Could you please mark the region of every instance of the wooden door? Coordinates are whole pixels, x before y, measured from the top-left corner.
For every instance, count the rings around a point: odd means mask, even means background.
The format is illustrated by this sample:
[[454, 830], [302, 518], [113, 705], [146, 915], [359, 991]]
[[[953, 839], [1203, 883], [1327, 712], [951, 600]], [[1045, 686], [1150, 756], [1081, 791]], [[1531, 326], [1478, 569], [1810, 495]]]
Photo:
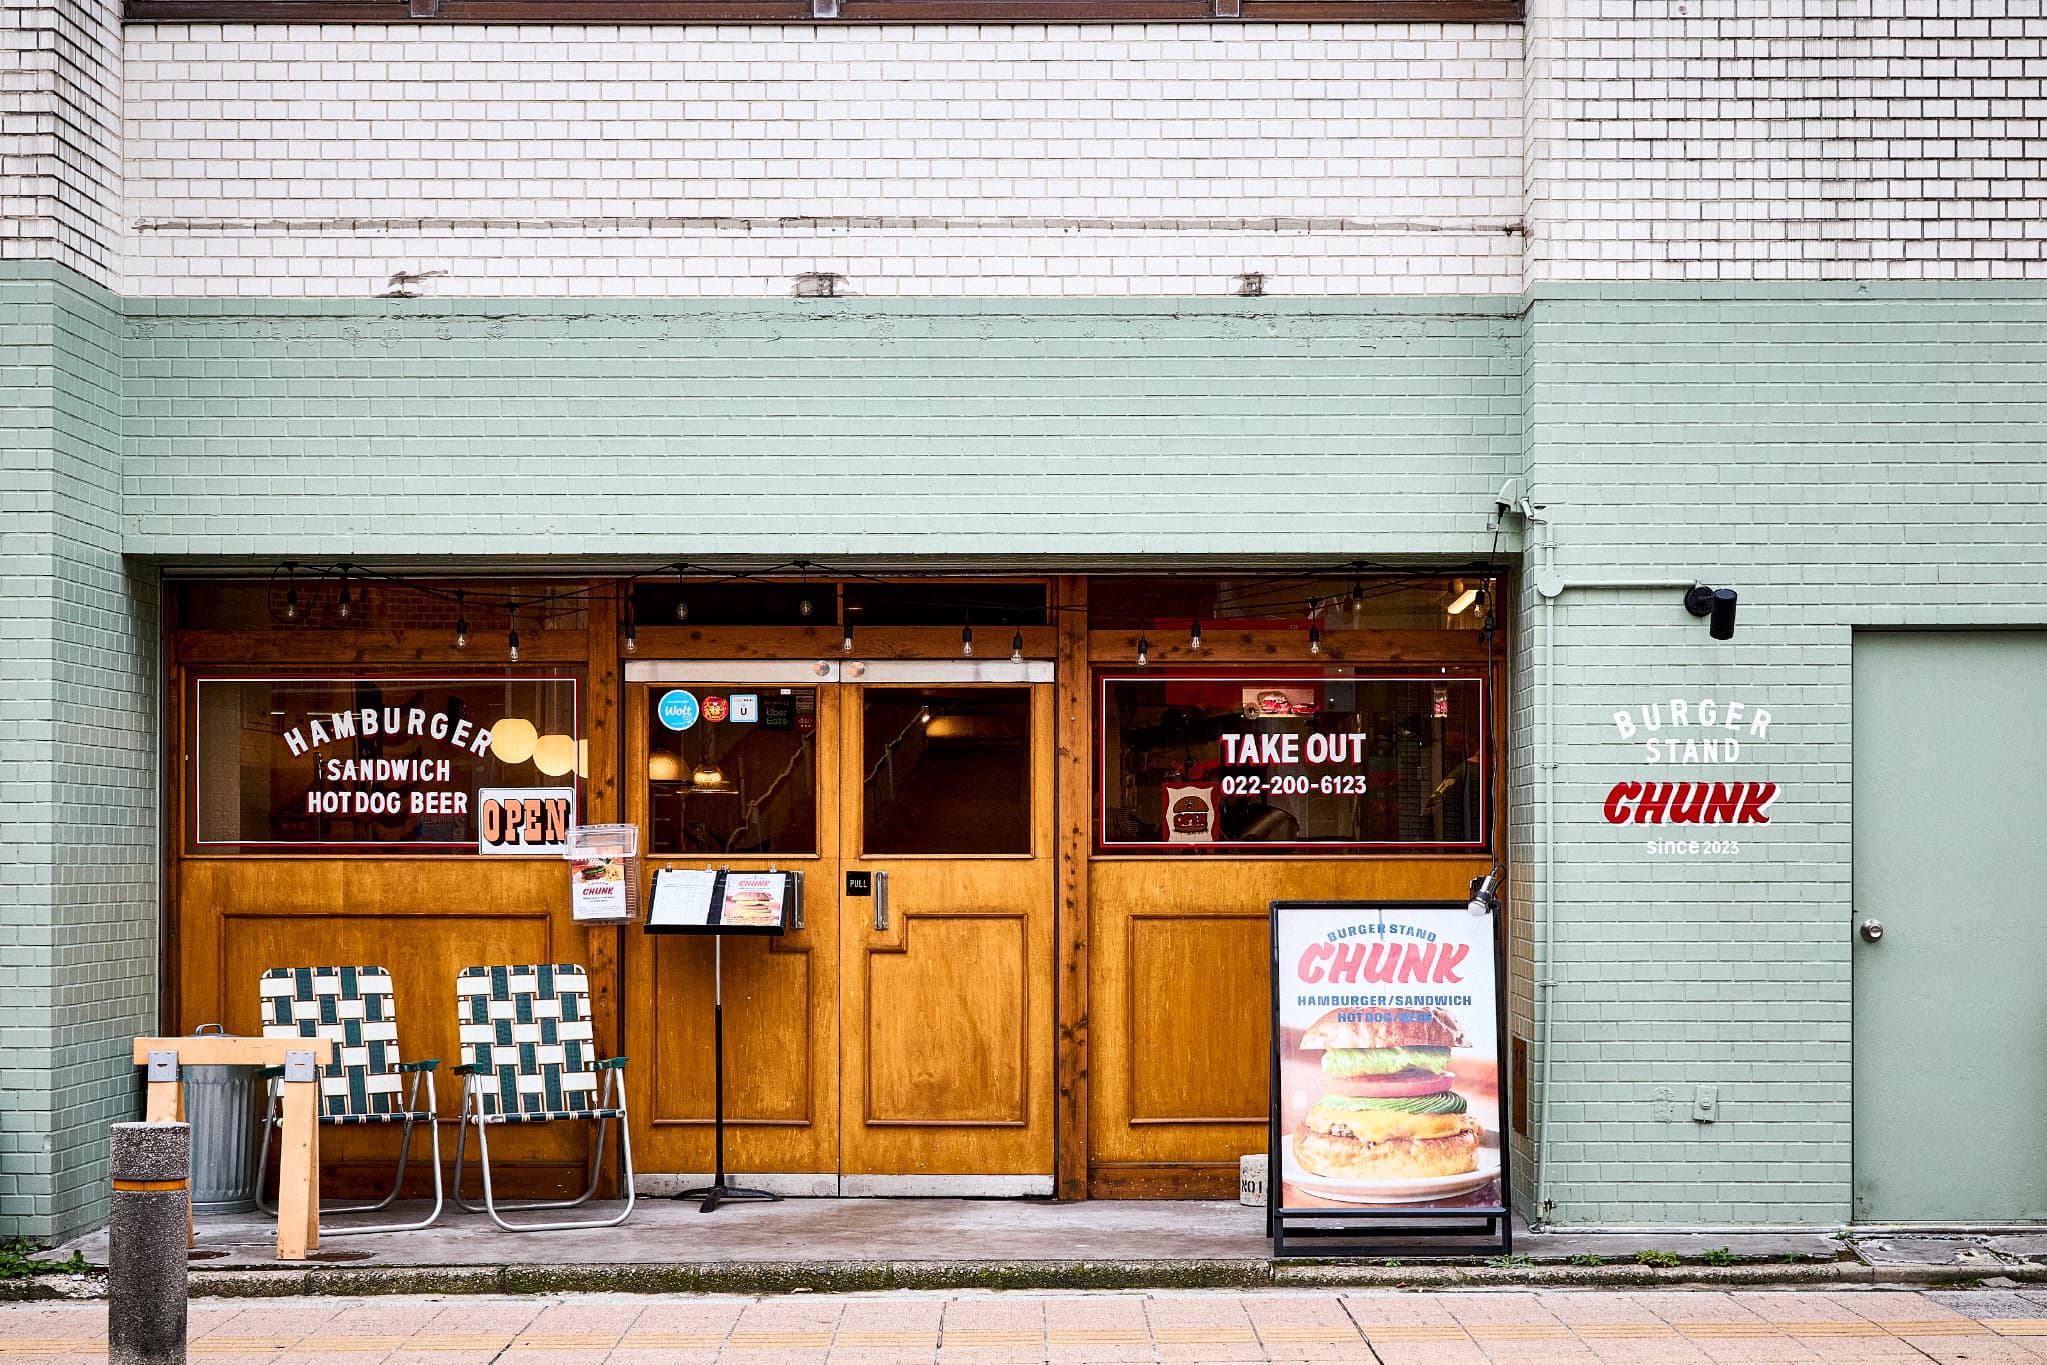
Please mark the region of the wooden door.
[[[731, 937], [723, 940], [722, 982], [725, 1011], [727, 1167], [734, 1172], [818, 1174], [818, 1182], [774, 1185], [790, 1192], [835, 1193], [839, 1156], [839, 943], [833, 893], [839, 869], [839, 690], [782, 665], [678, 667], [670, 681], [627, 683], [625, 776], [631, 817], [641, 830], [643, 893], [659, 868], [729, 867], [733, 871], [797, 870], [805, 873], [806, 921], [779, 937]], [[646, 935], [635, 926], [626, 932], [623, 1032], [644, 1099], [635, 1099], [634, 1156], [641, 1171], [696, 1176], [713, 1169], [713, 940], [702, 936]], [[688, 729], [670, 730], [657, 716], [661, 696], [682, 689], [703, 703]], [[698, 789], [691, 780], [704, 761], [717, 765], [724, 780]]]
[[[1053, 696], [1049, 683], [894, 682], [845, 685], [840, 703], [841, 849], [845, 873], [867, 876], [871, 895], [841, 894], [841, 1190], [847, 1194], [1050, 1194], [1053, 1168]], [[939, 664], [914, 676], [944, 677]]]

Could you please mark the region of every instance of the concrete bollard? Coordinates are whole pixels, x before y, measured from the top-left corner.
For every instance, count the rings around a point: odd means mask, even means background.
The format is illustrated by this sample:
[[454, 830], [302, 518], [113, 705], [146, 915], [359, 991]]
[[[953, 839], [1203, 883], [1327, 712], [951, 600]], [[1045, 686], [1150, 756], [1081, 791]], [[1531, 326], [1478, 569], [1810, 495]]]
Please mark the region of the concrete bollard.
[[110, 1226], [108, 1332], [110, 1365], [183, 1365], [186, 1361], [189, 1213], [190, 1128], [182, 1122], [112, 1124], [111, 1161], [113, 1188]]

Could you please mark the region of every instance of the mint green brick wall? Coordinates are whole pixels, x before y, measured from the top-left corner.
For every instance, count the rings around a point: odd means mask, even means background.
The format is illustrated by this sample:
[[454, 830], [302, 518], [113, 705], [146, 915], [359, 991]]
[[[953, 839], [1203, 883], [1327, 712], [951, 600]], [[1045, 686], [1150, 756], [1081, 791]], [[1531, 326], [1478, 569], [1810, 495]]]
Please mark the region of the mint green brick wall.
[[122, 322], [115, 299], [54, 264], [20, 264], [0, 276], [0, 489], [6, 515], [0, 518], [0, 706], [0, 1233], [50, 1240], [99, 1222], [104, 1212], [106, 1124], [133, 1116], [136, 1090], [127, 1039], [154, 1026], [156, 1010], [156, 588], [152, 571], [125, 566], [121, 551], [118, 361]]
[[454, 550], [483, 555], [605, 554], [651, 558], [956, 555], [1114, 558], [1174, 554], [1349, 556], [1483, 553], [1489, 539], [1471, 512], [1520, 458], [1519, 320], [1512, 303], [1359, 299], [1032, 303], [1009, 301], [802, 301], [647, 305], [138, 301], [132, 305], [127, 497], [131, 551], [162, 556], [403, 556]]
[[[1553, 288], [1536, 293], [1530, 323], [1530, 469], [1555, 553], [1533, 546], [1528, 561], [1572, 578], [1700, 578], [1742, 594], [1736, 639], [1714, 643], [1672, 589], [1570, 590], [1551, 608], [1524, 594], [1513, 774], [1518, 895], [1525, 906], [1539, 882], [1541, 637], [1554, 613], [1558, 818], [1551, 976], [1556, 1012], [1548, 1186], [1552, 1217], [1567, 1224], [1828, 1223], [1849, 1217], [1851, 990], [1849, 639], [1855, 626], [2047, 624], [2047, 288], [1871, 287]], [[1640, 843], [1688, 828], [1605, 824], [1599, 805], [1614, 781], [1765, 778], [1784, 787], [1768, 827], [1741, 829], [1741, 857], [1651, 859]], [[1734, 766], [1691, 769], [1652, 766], [1616, 733], [1611, 713], [1646, 701], [1709, 697], [1768, 707], [1773, 723]], [[1719, 1122], [1690, 1121], [1696, 1085], [1718, 1087]], [[2037, 704], [2017, 698], [1957, 698], [1958, 705]]]

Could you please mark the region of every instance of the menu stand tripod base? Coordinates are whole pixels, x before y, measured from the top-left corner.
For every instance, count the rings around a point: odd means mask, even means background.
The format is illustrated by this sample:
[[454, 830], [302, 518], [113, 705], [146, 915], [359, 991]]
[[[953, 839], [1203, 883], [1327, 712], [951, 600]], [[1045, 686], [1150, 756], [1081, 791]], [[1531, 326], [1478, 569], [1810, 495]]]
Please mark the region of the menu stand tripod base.
[[715, 1166], [712, 1185], [683, 1191], [672, 1197], [679, 1200], [701, 1199], [700, 1213], [710, 1213], [724, 1203], [753, 1201], [764, 1202], [780, 1202], [783, 1197], [769, 1192], [728, 1184], [725, 1167], [724, 1069], [722, 1002], [722, 936], [714, 937], [714, 1119]]

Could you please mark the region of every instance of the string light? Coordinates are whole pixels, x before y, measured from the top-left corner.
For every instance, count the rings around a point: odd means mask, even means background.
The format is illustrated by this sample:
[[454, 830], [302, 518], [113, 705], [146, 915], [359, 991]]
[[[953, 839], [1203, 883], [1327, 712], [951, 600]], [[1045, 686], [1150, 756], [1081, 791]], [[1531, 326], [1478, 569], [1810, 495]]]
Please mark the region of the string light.
[[287, 591], [285, 597], [284, 617], [288, 620], [296, 619], [298, 615], [298, 604], [295, 583], [295, 571], [297, 566], [295, 562], [286, 562], [284, 566], [287, 574]]
[[809, 594], [807, 566], [803, 574], [802, 595], [798, 604], [798, 613], [800, 617], [807, 619], [813, 616], [815, 609], [815, 605]]
[[469, 628], [464, 607], [465, 593], [461, 590], [455, 590], [458, 618], [456, 624], [456, 633], [455, 646], [458, 650], [467, 648]]
[[1010, 660], [1013, 663], [1023, 663], [1023, 636], [1019, 629], [1013, 636]]
[[1201, 621], [1197, 618], [1193, 622], [1190, 629], [1189, 646], [1190, 652], [1200, 652], [1203, 642]]
[[1137, 648], [1137, 665], [1141, 667], [1148, 666], [1149, 660], [1149, 643], [1147, 638], [1141, 636]]
[[962, 656], [969, 657], [974, 655], [973, 633], [970, 625], [963, 627], [961, 635], [962, 645]]
[[345, 563], [340, 566], [341, 583], [338, 606], [338, 616], [344, 620], [350, 618], [352, 609], [349, 579], [349, 566]]
[[508, 630], [508, 656], [510, 661], [514, 663], [518, 662], [520, 658], [519, 636], [516, 629], [515, 610], [509, 602], [507, 606]]
[[636, 634], [636, 618], [635, 609], [630, 597], [625, 601], [624, 652], [629, 655], [637, 654]]
[[849, 614], [842, 625], [842, 637], [840, 646], [842, 653], [850, 654], [854, 648], [854, 628]]
[[1309, 598], [1309, 651], [1311, 655], [1321, 655], [1321, 631], [1317, 615], [1320, 608], [1320, 598]]

